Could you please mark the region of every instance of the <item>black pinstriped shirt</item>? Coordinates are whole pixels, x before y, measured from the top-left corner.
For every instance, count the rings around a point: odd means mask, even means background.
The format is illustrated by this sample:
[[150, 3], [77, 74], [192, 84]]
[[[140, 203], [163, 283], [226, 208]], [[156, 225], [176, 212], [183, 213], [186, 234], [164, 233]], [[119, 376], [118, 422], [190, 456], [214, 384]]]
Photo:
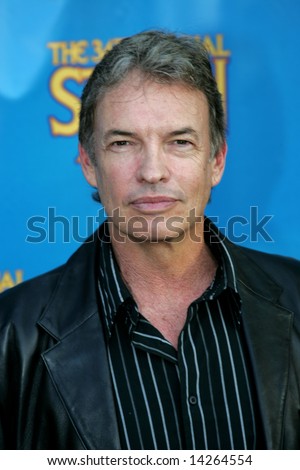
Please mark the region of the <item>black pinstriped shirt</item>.
[[99, 288], [103, 309], [102, 313], [105, 326], [109, 361], [114, 390], [122, 449], [255, 449], [259, 447], [257, 434], [258, 420], [253, 382], [240, 325], [241, 304], [237, 289], [234, 269], [231, 258], [218, 234], [211, 227], [206, 238], [219, 263], [216, 276], [211, 286], [189, 306], [186, 323], [180, 335], [177, 352], [173, 347], [149, 321], [143, 317], [121, 278], [107, 235], [103, 235], [100, 259]]

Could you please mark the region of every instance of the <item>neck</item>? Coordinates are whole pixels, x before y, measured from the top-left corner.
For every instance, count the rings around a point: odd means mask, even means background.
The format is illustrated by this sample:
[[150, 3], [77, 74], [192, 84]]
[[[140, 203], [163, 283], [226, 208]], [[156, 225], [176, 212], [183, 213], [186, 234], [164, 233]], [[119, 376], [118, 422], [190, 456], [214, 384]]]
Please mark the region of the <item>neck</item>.
[[204, 292], [211, 283], [215, 275], [217, 263], [202, 237], [199, 242], [186, 242], [137, 243], [127, 238], [124, 244], [113, 241], [113, 248], [123, 279], [136, 302], [139, 310], [163, 335], [177, 349], [179, 335], [184, 326], [189, 305]]
[[212, 273], [214, 274], [216, 267], [216, 262], [210, 250], [204, 241], [203, 237], [200, 237], [198, 242], [188, 239], [178, 242], [148, 242], [138, 243], [127, 237], [125, 242], [119, 243], [112, 236], [113, 244], [113, 249], [122, 275], [125, 282], [132, 291], [136, 285], [141, 287], [144, 283], [149, 289], [155, 285], [159, 285], [162, 290], [170, 288], [177, 285], [183, 286], [200, 279], [204, 282], [206, 278], [211, 282]]

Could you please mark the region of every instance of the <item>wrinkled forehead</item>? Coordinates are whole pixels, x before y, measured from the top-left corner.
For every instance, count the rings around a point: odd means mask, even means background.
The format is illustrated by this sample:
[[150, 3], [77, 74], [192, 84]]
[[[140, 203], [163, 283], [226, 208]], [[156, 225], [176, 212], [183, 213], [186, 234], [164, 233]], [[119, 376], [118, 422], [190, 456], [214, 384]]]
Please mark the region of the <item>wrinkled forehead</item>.
[[107, 96], [112, 97], [115, 95], [121, 95], [125, 96], [134, 94], [135, 92], [140, 93], [145, 92], [150, 88], [156, 87], [159, 88], [163, 86], [167, 89], [179, 89], [189, 91], [199, 92], [206, 100], [204, 93], [198, 88], [182, 80], [172, 78], [164, 74], [148, 74], [136, 68], [134, 68], [127, 73], [123, 78], [116, 83], [103, 89], [100, 94], [97, 103], [98, 106]]
[[122, 105], [143, 100], [147, 101], [151, 99], [153, 105], [160, 107], [162, 104], [159, 99], [177, 101], [184, 105], [188, 106], [192, 112], [196, 112], [196, 108], [200, 106], [203, 113], [203, 108], [208, 108], [208, 102], [206, 97], [202, 91], [183, 82], [178, 80], [161, 80], [155, 76], [146, 75], [138, 70], [134, 70], [129, 73], [122, 80], [108, 88], [104, 92], [98, 99], [96, 110], [96, 114], [104, 110], [107, 106]]

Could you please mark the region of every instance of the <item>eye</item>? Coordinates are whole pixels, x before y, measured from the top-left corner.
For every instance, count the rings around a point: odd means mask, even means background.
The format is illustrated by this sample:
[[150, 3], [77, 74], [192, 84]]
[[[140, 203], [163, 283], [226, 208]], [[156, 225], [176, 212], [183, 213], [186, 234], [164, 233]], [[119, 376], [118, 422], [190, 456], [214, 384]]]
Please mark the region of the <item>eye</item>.
[[129, 142], [125, 140], [119, 140], [121, 141], [116, 141], [111, 143], [110, 145], [113, 146], [118, 146], [122, 147], [130, 144], [129, 143]]
[[191, 149], [194, 145], [192, 141], [184, 139], [177, 139], [171, 142], [171, 143], [175, 148], [185, 150]]
[[113, 141], [108, 145], [108, 149], [113, 152], [126, 152], [132, 148], [132, 142], [127, 140], [115, 140], [117, 141]]
[[177, 139], [175, 142], [177, 145], [182, 146], [190, 145], [191, 143], [190, 141], [182, 139]]

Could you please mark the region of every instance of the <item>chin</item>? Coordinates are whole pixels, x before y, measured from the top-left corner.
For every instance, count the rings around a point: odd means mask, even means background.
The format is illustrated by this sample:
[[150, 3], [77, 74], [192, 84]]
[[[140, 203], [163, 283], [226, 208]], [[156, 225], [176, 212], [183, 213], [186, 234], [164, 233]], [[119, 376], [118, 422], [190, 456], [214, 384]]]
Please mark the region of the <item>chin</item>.
[[129, 233], [128, 236], [132, 241], [139, 243], [151, 243], [155, 244], [164, 243], [177, 243], [183, 241], [186, 235], [184, 231], [177, 229], [176, 232], [168, 230], [152, 231], [140, 233]]

